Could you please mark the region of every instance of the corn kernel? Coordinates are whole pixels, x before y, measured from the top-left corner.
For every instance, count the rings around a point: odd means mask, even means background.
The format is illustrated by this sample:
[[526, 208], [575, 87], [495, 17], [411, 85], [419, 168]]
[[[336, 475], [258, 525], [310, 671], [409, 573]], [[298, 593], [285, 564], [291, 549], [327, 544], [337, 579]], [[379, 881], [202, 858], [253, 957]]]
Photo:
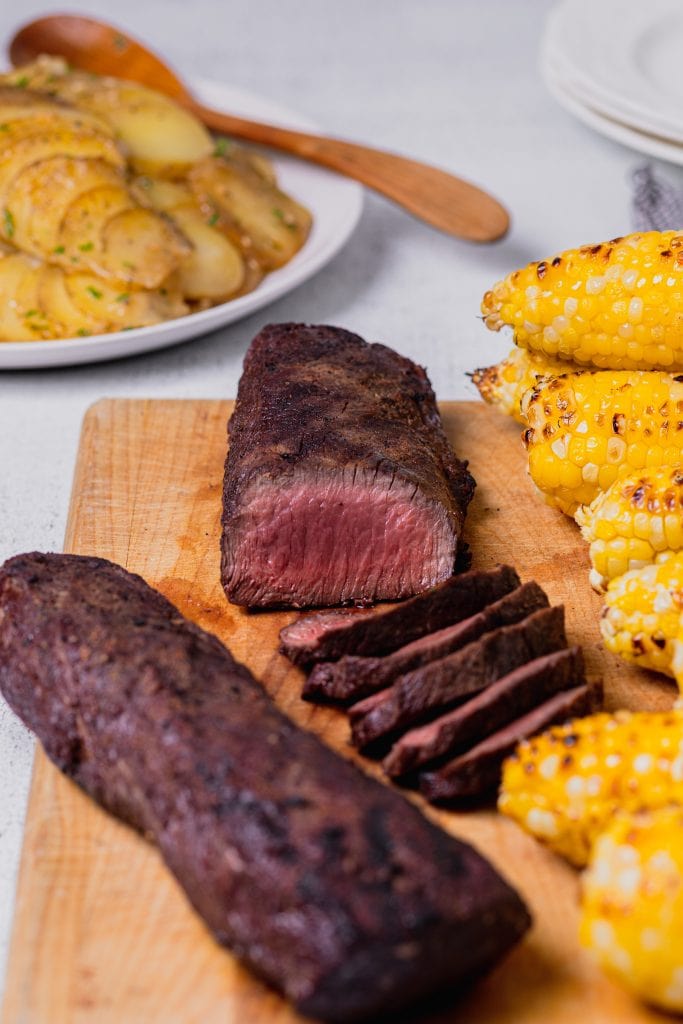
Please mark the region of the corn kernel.
[[[683, 261], [672, 244], [676, 231], [651, 231], [565, 252], [512, 273], [486, 293], [481, 305], [487, 326], [496, 331], [507, 325], [516, 328], [516, 343], [535, 352], [581, 364], [616, 369], [683, 369]], [[558, 313], [567, 323], [557, 323]]]

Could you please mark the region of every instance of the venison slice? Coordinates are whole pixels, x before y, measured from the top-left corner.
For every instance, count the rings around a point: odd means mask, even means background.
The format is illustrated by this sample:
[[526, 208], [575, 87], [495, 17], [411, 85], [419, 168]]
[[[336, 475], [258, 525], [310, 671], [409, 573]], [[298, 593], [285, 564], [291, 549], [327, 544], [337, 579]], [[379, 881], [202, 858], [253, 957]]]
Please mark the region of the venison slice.
[[230, 445], [225, 468], [223, 495], [221, 578], [227, 597], [234, 603], [251, 607], [315, 607], [402, 599], [421, 592], [451, 576], [455, 570], [465, 517], [475, 484], [466, 463], [457, 459], [446, 437], [426, 371], [384, 345], [367, 343], [357, 335], [336, 327], [290, 323], [268, 325], [254, 339], [246, 355], [235, 407], [229, 426]]
[[329, 611], [303, 616], [280, 631], [280, 649], [295, 665], [304, 666], [317, 662], [337, 660], [345, 655], [372, 656], [385, 655], [417, 639], [472, 616], [520, 585], [519, 576], [511, 566], [500, 565], [488, 570], [473, 570], [457, 575], [403, 603], [378, 611], [371, 612], [339, 613], [348, 617], [337, 622]]
[[391, 777], [400, 777], [431, 762], [456, 753], [478, 743], [499, 729], [537, 707], [556, 693], [585, 683], [585, 672], [582, 652], [578, 646], [540, 657], [514, 670], [459, 707], [427, 724], [408, 731], [396, 742], [383, 762], [384, 769]]
[[304, 685], [302, 696], [308, 700], [356, 701], [388, 686], [400, 676], [414, 669], [447, 656], [493, 629], [519, 621], [535, 611], [548, 606], [548, 597], [537, 583], [529, 581], [469, 618], [417, 640], [384, 657], [366, 658], [348, 655], [335, 662], [322, 662], [314, 666]]
[[527, 929], [531, 920], [521, 899], [477, 852], [433, 824], [397, 792], [372, 779], [282, 714], [265, 691], [217, 639], [185, 619], [163, 596], [120, 567], [98, 558], [34, 553], [13, 558], [0, 568], [0, 693], [38, 738], [55, 764], [104, 807], [152, 839], [191, 902], [218, 941], [230, 947], [246, 965], [288, 997], [302, 1014], [343, 1024], [370, 1018], [393, 1019], [406, 1005], [422, 1001], [438, 988], [465, 983], [494, 964]]
[[549, 726], [561, 723], [573, 717], [586, 715], [598, 709], [601, 699], [601, 687], [596, 684], [584, 684], [559, 693], [517, 720], [496, 732], [468, 751], [434, 771], [420, 774], [420, 790], [431, 803], [460, 801], [466, 802], [487, 797], [499, 786], [503, 760], [513, 753], [518, 743], [542, 731]]
[[389, 688], [354, 705], [349, 709], [353, 744], [361, 749], [386, 743], [400, 730], [405, 730], [435, 715], [439, 710], [447, 710], [479, 692], [514, 669], [540, 656], [567, 647], [563, 605], [538, 610], [518, 624], [502, 627], [487, 634], [453, 654], [402, 676]]

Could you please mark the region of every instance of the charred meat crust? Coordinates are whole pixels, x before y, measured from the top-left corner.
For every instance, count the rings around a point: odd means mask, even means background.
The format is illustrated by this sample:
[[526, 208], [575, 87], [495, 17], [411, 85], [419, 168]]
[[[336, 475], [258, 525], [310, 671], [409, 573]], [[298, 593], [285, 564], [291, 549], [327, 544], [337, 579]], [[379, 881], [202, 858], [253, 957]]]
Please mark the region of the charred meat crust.
[[153, 839], [190, 900], [218, 940], [293, 1001], [302, 1013], [332, 1021], [353, 1021], [397, 1009], [446, 984], [455, 985], [494, 963], [527, 929], [530, 917], [518, 896], [475, 851], [434, 826], [398, 794], [376, 782], [283, 716], [262, 688], [217, 639], [191, 623], [140, 578], [106, 561], [86, 557], [34, 554], [13, 558], [0, 569], [0, 690], [13, 709], [38, 736], [52, 760], [98, 802]]
[[470, 617], [419, 639], [384, 657], [367, 657], [345, 656], [335, 662], [323, 662], [314, 666], [304, 685], [302, 697], [311, 700], [357, 701], [392, 684], [399, 676], [451, 654], [493, 629], [519, 621], [540, 608], [549, 606], [548, 598], [537, 583], [529, 581]]
[[[226, 460], [223, 495], [222, 580], [229, 599], [238, 604], [295, 607], [401, 598], [448, 577], [454, 568], [466, 511], [474, 490], [474, 480], [447, 442], [429, 379], [422, 368], [381, 344], [367, 344], [358, 336], [336, 327], [289, 324], [267, 325], [253, 341], [246, 355], [235, 408], [229, 426], [230, 449]], [[338, 565], [301, 567], [298, 577], [285, 585], [281, 574], [267, 572], [267, 558], [260, 567], [246, 553], [253, 541], [258, 545], [259, 517], [251, 512], [249, 503], [272, 487], [281, 492], [294, 484], [308, 489], [322, 510], [325, 490], [343, 481], [365, 481], [361, 488], [370, 497], [374, 488], [403, 486], [415, 505], [431, 507], [448, 534], [447, 548], [431, 558], [418, 550], [404, 551], [404, 564], [416, 560], [415, 573], [406, 574], [392, 565], [379, 565], [363, 550], [345, 552]], [[408, 590], [408, 578], [421, 578], [421, 586]], [[287, 546], [287, 536], [277, 542]], [[293, 531], [292, 548], [298, 544]]]
[[560, 691], [585, 684], [585, 673], [581, 648], [575, 647], [542, 656], [514, 670], [489, 686], [481, 693], [452, 711], [435, 719], [428, 724], [408, 731], [394, 745], [382, 765], [389, 776], [398, 777], [438, 759], [442, 760], [475, 745], [507, 724], [513, 722], [540, 705]]
[[435, 803], [469, 802], [494, 793], [500, 781], [501, 768], [505, 759], [513, 753], [518, 743], [535, 735], [554, 724], [559, 724], [574, 717], [592, 713], [600, 706], [602, 698], [602, 686], [597, 680], [558, 693], [525, 715], [494, 733], [465, 753], [448, 762], [437, 770], [421, 773], [420, 778], [420, 790], [427, 799]]
[[[394, 607], [373, 613], [359, 613], [339, 621], [338, 626], [328, 613], [316, 613], [300, 618], [280, 632], [280, 649], [295, 665], [304, 666], [321, 661], [335, 660], [349, 654], [361, 656], [381, 656], [392, 652], [415, 640], [469, 617], [519, 586], [520, 580], [515, 570], [506, 564], [483, 571], [473, 570], [451, 578], [423, 593]], [[315, 628], [319, 621], [321, 629]]]
[[362, 749], [389, 741], [398, 731], [419, 724], [439, 711], [445, 711], [478, 693], [505, 674], [537, 657], [566, 647], [563, 606], [555, 606], [534, 612], [521, 622], [494, 630], [451, 655], [401, 676], [390, 688], [366, 698], [350, 708], [353, 744]]

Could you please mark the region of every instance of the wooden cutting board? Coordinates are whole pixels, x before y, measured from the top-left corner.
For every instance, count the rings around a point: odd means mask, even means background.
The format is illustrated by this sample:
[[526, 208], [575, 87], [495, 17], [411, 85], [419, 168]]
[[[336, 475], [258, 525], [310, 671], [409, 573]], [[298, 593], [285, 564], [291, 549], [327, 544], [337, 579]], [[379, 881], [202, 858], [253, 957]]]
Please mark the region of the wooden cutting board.
[[[291, 1024], [301, 1018], [215, 944], [150, 845], [102, 812], [37, 752], [27, 819], [2, 1024]], [[225, 641], [237, 658], [247, 663], [285, 712], [351, 758], [346, 717], [334, 710], [300, 701], [301, 674], [276, 652], [278, 630], [293, 617], [287, 613], [249, 614], [227, 603], [220, 588], [218, 546], [222, 472], [229, 403], [214, 401], [103, 401], [89, 410], [84, 423], [64, 550], [109, 558], [142, 575], [190, 617]], [[534, 913], [535, 925], [527, 939], [494, 972], [449, 1007], [423, 1014], [422, 1024], [626, 1024], [662, 1021], [598, 973], [576, 943], [578, 874], [493, 811], [462, 814], [427, 811], [449, 831], [472, 842], [520, 889]], [[528, 480], [518, 427], [482, 404], [446, 402], [442, 407], [447, 431], [459, 453], [468, 457], [478, 484], [466, 531], [478, 567], [505, 561], [515, 564], [523, 579], [538, 579], [554, 602], [566, 603], [570, 639], [584, 646], [590, 673], [604, 676], [609, 707], [668, 708], [673, 701], [673, 686], [629, 667], [602, 651], [597, 627], [601, 601], [589, 589], [587, 551], [574, 524], [542, 503]]]

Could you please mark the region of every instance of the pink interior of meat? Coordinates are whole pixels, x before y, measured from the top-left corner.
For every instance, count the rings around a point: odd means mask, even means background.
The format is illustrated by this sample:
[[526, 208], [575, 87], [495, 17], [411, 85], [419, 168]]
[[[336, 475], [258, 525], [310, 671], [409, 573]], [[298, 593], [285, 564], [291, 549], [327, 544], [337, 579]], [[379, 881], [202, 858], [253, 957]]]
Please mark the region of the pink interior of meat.
[[271, 483], [254, 488], [245, 506], [247, 518], [239, 524], [235, 572], [239, 576], [252, 578], [260, 593], [271, 590], [286, 597], [307, 592], [319, 604], [406, 596], [420, 591], [449, 576], [453, 569], [455, 541], [445, 510], [438, 503], [428, 502], [410, 485], [393, 477], [362, 479], [360, 472], [347, 478], [322, 478], [314, 485], [309, 479], [278, 488]]
[[281, 638], [289, 644], [310, 644], [321, 638], [324, 634], [352, 623], [360, 616], [366, 616], [374, 613], [369, 610], [353, 608], [321, 612], [310, 614], [296, 620], [281, 631]]

